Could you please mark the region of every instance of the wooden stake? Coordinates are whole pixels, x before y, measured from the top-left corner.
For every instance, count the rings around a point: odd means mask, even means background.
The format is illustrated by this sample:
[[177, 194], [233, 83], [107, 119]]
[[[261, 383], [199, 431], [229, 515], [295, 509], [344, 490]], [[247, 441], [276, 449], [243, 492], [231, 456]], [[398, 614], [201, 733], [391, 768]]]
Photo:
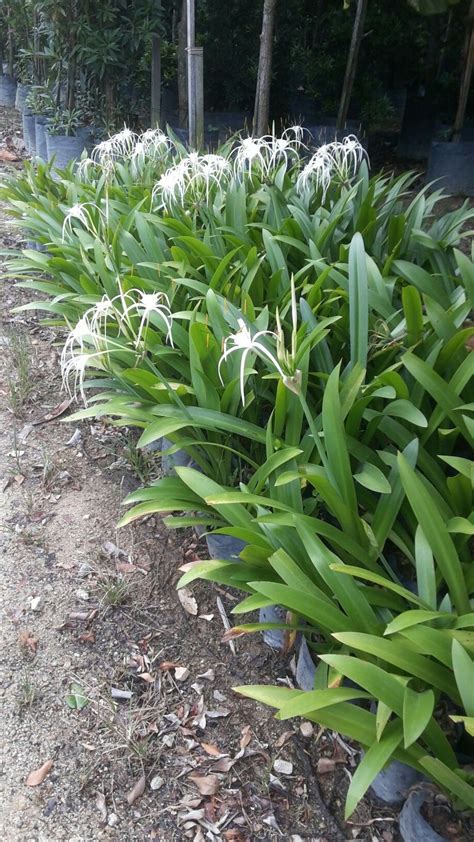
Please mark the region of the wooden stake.
[[336, 126], [336, 131], [344, 128], [347, 118], [350, 100], [353, 88], [358, 61], [368, 3], [368, 0], [357, 0], [357, 5], [347, 63]]

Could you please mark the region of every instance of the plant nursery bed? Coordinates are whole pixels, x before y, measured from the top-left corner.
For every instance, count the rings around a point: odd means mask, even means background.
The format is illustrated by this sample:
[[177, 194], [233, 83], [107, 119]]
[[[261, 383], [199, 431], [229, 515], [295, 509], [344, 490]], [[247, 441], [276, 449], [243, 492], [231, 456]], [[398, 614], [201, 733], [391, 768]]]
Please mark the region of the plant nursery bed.
[[[229, 842], [311, 839], [330, 842], [348, 839], [398, 841], [398, 812], [365, 797], [346, 824], [343, 817], [345, 794], [360, 757], [359, 749], [336, 734], [301, 721], [277, 722], [269, 709], [235, 694], [234, 685], [269, 682], [294, 687], [293, 652], [276, 653], [249, 634], [228, 643], [221, 640], [239, 597], [227, 588], [198, 583], [190, 589], [175, 590], [181, 568], [205, 556], [205, 542], [190, 531], [169, 532], [156, 515], [117, 531], [125, 495], [161, 472], [155, 454], [135, 455], [131, 432], [100, 422], [64, 423], [74, 407], [63, 391], [59, 375], [60, 336], [27, 312], [13, 314], [11, 309], [32, 297], [4, 279], [0, 287], [0, 592], [2, 648], [2, 796], [0, 800], [0, 829], [7, 840], [223, 840]], [[426, 810], [440, 835], [457, 842], [472, 840], [473, 827], [433, 790]], [[0, 152], [10, 149], [19, 124], [13, 110], [0, 110]], [[0, 249], [22, 248], [21, 237], [0, 207]], [[21, 164], [0, 156], [0, 175]]]

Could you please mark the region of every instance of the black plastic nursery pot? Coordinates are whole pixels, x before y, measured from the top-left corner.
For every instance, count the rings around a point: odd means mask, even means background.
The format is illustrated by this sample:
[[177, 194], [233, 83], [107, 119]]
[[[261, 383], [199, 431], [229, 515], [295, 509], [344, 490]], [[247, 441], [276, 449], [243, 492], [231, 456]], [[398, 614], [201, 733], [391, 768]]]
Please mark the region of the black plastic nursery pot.
[[30, 155], [34, 155], [36, 151], [36, 115], [25, 110], [22, 115], [23, 135], [26, 150]]
[[474, 141], [446, 142], [436, 142], [432, 143], [429, 157], [427, 177], [428, 182], [436, 181], [433, 189], [442, 188], [452, 194], [470, 197], [474, 197]]
[[0, 78], [0, 105], [6, 107], [14, 107], [15, 105], [17, 85], [16, 81], [12, 76], [6, 75], [2, 75]]
[[206, 540], [210, 558], [215, 559], [234, 561], [238, 561], [240, 553], [245, 548], [245, 542], [232, 536], [218, 533], [218, 534], [210, 532], [206, 536]]
[[48, 157], [47, 150], [46, 127], [50, 119], [43, 115], [35, 115], [35, 130], [36, 152], [36, 157], [41, 159], [43, 161], [47, 161]]
[[[174, 475], [176, 467], [191, 467], [199, 470], [198, 466], [185, 450], [180, 449], [171, 454], [163, 453], [161, 457], [161, 463], [163, 474], [166, 476]], [[173, 442], [165, 437], [152, 444], [160, 445], [152, 449], [165, 451], [173, 447]]]
[[21, 113], [25, 110], [26, 104], [26, 99], [29, 93], [31, 86], [22, 83], [18, 83], [16, 90], [15, 104], [15, 108]]
[[423, 817], [420, 811], [427, 798], [427, 792], [421, 789], [410, 793], [400, 813], [399, 822], [399, 831], [403, 842], [447, 842], [446, 838], [439, 835]]
[[[285, 623], [287, 612], [283, 607], [277, 605], [274, 605], [259, 609], [259, 623]], [[271, 648], [278, 651], [282, 651], [285, 645], [286, 633], [284, 629], [268, 629], [263, 631], [263, 640]]]
[[406, 105], [397, 150], [397, 157], [412, 160], [423, 160], [428, 157], [431, 141], [436, 127], [436, 117], [433, 103], [429, 97], [422, 95], [415, 95], [410, 91], [406, 100]]
[[83, 139], [84, 147], [88, 152], [92, 151], [95, 144], [95, 130], [94, 126], [89, 125], [78, 128], [76, 132], [76, 136]]
[[86, 145], [85, 140], [83, 135], [68, 136], [62, 135], [50, 134], [46, 127], [47, 159], [51, 160], [54, 155], [55, 161], [55, 166], [60, 169], [67, 167], [72, 161], [79, 160]]

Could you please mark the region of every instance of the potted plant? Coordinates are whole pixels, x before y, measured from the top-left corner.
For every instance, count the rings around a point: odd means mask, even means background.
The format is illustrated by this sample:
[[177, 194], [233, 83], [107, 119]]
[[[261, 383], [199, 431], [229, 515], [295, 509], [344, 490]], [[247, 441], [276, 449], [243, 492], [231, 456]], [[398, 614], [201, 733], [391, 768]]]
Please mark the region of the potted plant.
[[33, 154], [37, 151], [36, 130], [36, 121], [43, 109], [43, 104], [45, 101], [45, 91], [39, 86], [34, 86], [29, 89], [25, 102], [25, 106], [22, 114], [23, 134], [26, 149], [28, 153]]
[[[45, 128], [51, 120], [55, 109], [54, 100], [52, 95], [47, 87], [38, 85], [31, 90], [27, 100], [27, 106], [31, 114], [34, 118], [34, 131], [36, 156], [43, 160], [47, 160], [47, 150]], [[24, 115], [24, 137], [25, 135], [25, 129], [28, 124], [28, 117], [31, 115]]]
[[15, 64], [18, 81], [16, 90], [15, 105], [16, 110], [21, 113], [25, 110], [27, 97], [30, 91], [32, 78], [31, 73], [31, 68], [29, 63], [24, 55], [17, 56]]
[[0, 106], [12, 107], [15, 105], [16, 89], [16, 82], [14, 78], [5, 71], [3, 63], [2, 61], [0, 64]]
[[79, 159], [86, 145], [82, 123], [82, 113], [76, 109], [64, 109], [58, 108], [54, 114], [50, 122], [45, 128], [48, 161], [55, 157], [55, 163], [58, 168], [66, 167], [72, 160]]

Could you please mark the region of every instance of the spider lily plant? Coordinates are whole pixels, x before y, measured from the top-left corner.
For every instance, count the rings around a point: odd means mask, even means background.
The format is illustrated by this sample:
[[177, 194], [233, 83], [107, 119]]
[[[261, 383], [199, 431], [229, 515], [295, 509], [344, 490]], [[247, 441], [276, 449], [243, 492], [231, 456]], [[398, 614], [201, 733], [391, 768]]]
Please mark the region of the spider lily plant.
[[[142, 429], [140, 447], [165, 437], [192, 457], [200, 470], [185, 469], [131, 495], [124, 524], [151, 512], [162, 512], [171, 528], [199, 522], [246, 542], [239, 561], [207, 560], [184, 574], [181, 585], [198, 576], [238, 587], [245, 595], [236, 616], [273, 604], [285, 606], [291, 618], [287, 636], [304, 633], [318, 666], [315, 694], [251, 687], [246, 693], [274, 705], [283, 716], [304, 715], [359, 740], [368, 750], [349, 792], [348, 813], [382, 765], [395, 756], [427, 774], [466, 805], [472, 805], [472, 785], [455, 757], [450, 732], [439, 724], [444, 704], [449, 723], [472, 728], [472, 563], [468, 554], [472, 526], [472, 328], [469, 322], [474, 286], [473, 262], [456, 247], [474, 212], [466, 207], [435, 217], [440, 193], [410, 195], [413, 175], [369, 177], [366, 156], [354, 138], [321, 148], [308, 160], [299, 132], [234, 142], [214, 156], [189, 153], [174, 139], [158, 133], [135, 136], [126, 130], [97, 150], [79, 169], [52, 173], [50, 166], [26, 167], [24, 175], [2, 188], [19, 223], [48, 249], [45, 253], [29, 250], [11, 262], [11, 273], [25, 277], [24, 285], [47, 296], [26, 306], [46, 309], [52, 322], [69, 326], [62, 362], [67, 383], [89, 403], [76, 417], [107, 416]], [[244, 622], [233, 633], [242, 635], [266, 626]]]

